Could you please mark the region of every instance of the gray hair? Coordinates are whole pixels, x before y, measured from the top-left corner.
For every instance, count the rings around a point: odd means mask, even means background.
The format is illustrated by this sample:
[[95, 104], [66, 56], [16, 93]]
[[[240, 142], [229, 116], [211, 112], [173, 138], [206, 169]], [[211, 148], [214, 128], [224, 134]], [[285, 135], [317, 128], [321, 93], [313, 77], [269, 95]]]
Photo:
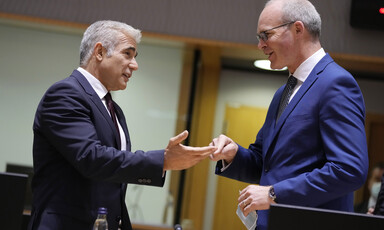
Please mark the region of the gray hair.
[[321, 34], [321, 18], [319, 14], [314, 6], [310, 1], [306, 0], [269, 0], [266, 4], [266, 6], [274, 2], [280, 1], [282, 4], [282, 18], [283, 22], [299, 21], [303, 22], [306, 29], [307, 29], [314, 39], [319, 39]]
[[138, 44], [141, 39], [141, 30], [136, 29], [131, 26], [124, 23], [115, 21], [106, 20], [104, 21], [98, 21], [92, 24], [88, 27], [84, 33], [81, 43], [80, 48], [80, 66], [85, 66], [88, 62], [92, 54], [95, 44], [99, 42], [106, 48], [107, 52], [107, 56], [110, 56], [114, 50], [119, 40], [117, 37], [123, 33], [127, 34], [133, 38]]

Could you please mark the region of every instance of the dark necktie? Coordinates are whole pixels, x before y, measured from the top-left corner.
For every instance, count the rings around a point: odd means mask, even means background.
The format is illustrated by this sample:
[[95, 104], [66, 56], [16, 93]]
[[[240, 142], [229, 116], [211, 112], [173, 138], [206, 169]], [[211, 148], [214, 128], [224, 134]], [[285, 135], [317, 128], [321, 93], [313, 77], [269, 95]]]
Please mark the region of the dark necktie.
[[283, 92], [279, 107], [278, 113], [276, 121], [277, 122], [289, 102], [289, 100], [293, 92], [293, 90], [297, 82], [297, 79], [292, 75], [291, 75], [288, 80]]
[[110, 93], [108, 92], [105, 96], [106, 103], [112, 119], [119, 135], [120, 136], [118, 123], [116, 119], [116, 115], [115, 110], [113, 104], [112, 98]]

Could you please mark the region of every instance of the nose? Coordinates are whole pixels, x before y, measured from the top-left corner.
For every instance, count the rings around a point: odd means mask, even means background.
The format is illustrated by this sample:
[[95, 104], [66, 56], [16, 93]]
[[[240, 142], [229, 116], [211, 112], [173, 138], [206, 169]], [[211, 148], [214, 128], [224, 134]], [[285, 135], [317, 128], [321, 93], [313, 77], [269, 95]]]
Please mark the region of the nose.
[[266, 42], [265, 42], [261, 39], [260, 39], [257, 45], [260, 50], [263, 50], [266, 46]]
[[138, 64], [135, 58], [133, 58], [130, 63], [129, 66], [130, 69], [134, 71], [138, 70]]

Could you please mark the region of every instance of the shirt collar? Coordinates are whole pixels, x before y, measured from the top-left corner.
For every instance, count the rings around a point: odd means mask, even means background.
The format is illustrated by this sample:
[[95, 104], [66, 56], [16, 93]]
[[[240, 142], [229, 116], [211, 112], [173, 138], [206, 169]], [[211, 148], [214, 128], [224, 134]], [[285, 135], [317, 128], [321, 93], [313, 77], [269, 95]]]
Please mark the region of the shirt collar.
[[300, 65], [293, 74], [299, 81], [304, 82], [311, 72], [316, 65], [326, 54], [323, 48], [321, 48], [313, 54]]
[[85, 77], [97, 94], [101, 100], [104, 96], [108, 93], [108, 91], [105, 87], [99, 80], [86, 70], [84, 68], [80, 67], [78, 67], [77, 70]]

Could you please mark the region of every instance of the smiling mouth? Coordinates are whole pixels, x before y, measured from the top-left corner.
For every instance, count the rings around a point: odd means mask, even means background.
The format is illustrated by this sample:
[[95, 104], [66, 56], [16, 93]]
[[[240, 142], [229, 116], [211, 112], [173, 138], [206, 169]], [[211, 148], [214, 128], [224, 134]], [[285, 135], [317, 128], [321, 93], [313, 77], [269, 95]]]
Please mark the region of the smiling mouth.
[[129, 75], [125, 74], [122, 75], [128, 80], [126, 81], [128, 81], [130, 77]]
[[266, 53], [264, 54], [268, 56], [268, 58], [269, 60], [274, 52], [269, 52], [271, 53]]

